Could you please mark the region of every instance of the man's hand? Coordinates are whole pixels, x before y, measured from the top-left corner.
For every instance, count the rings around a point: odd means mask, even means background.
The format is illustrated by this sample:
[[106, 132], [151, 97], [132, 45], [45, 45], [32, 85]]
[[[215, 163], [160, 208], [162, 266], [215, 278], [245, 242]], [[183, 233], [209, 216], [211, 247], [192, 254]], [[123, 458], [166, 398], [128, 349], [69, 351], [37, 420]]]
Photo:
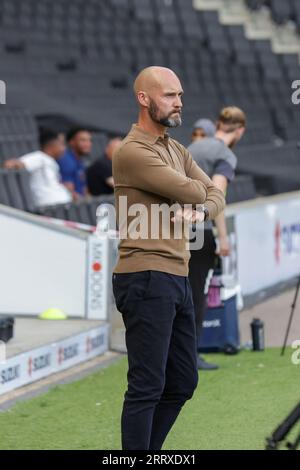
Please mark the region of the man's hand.
[[105, 183], [106, 181], [106, 184], [112, 188], [114, 188], [114, 180], [112, 176], [111, 176], [107, 178], [106, 177]]
[[24, 168], [24, 164], [21, 160], [15, 159], [9, 159], [4, 162], [4, 165], [3, 165], [5, 169], [20, 169]]
[[200, 212], [192, 209], [182, 209], [182, 208], [177, 211], [176, 210], [175, 216], [171, 218], [172, 223], [173, 222], [179, 221], [183, 221], [193, 224], [191, 223], [199, 222], [203, 222], [205, 216], [204, 212]]
[[216, 255], [217, 253], [220, 257], [221, 256], [225, 257], [230, 255], [230, 245], [228, 237], [227, 236], [225, 237], [218, 238], [219, 244], [217, 251], [216, 249]]

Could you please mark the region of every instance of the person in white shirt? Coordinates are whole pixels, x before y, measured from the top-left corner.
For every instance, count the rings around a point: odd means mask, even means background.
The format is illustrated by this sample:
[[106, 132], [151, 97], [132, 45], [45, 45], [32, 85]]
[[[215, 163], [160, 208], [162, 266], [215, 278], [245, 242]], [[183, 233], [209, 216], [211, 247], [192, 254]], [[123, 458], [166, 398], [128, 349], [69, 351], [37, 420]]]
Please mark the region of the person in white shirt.
[[56, 160], [59, 159], [65, 150], [65, 142], [62, 134], [49, 130], [42, 130], [40, 137], [40, 144], [41, 150], [26, 154], [17, 159], [12, 159], [8, 160], [4, 163], [4, 167], [10, 169], [16, 169], [25, 168], [30, 174], [30, 186], [36, 206], [42, 206], [53, 205], [71, 202], [72, 196], [69, 190], [61, 183], [59, 167]]

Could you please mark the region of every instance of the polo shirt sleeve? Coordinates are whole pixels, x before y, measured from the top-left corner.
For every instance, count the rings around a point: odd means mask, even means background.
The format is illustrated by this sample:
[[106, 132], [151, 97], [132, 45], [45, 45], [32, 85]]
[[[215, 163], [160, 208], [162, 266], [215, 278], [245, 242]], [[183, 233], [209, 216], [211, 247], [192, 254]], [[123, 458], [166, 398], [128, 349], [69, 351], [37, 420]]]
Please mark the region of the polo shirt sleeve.
[[219, 160], [218, 162], [217, 160], [214, 170], [214, 175], [221, 175], [227, 178], [228, 182], [230, 182], [234, 179], [235, 175], [235, 173], [233, 167], [227, 161], [223, 160]]
[[127, 142], [122, 148], [114, 157], [113, 162], [113, 175], [116, 186], [127, 186], [147, 191], [178, 202], [182, 204], [203, 204], [206, 199], [207, 190], [204, 182], [184, 175], [164, 162], [157, 153], [152, 150], [150, 146], [142, 143], [133, 143]]
[[197, 164], [193, 159], [189, 151], [182, 146], [184, 154], [185, 162], [185, 169], [187, 176], [196, 180], [202, 181], [206, 188], [207, 194], [206, 198], [204, 203], [207, 208], [209, 212], [209, 219], [214, 219], [218, 214], [224, 210], [225, 206], [225, 200], [223, 192], [217, 188], [209, 177]]

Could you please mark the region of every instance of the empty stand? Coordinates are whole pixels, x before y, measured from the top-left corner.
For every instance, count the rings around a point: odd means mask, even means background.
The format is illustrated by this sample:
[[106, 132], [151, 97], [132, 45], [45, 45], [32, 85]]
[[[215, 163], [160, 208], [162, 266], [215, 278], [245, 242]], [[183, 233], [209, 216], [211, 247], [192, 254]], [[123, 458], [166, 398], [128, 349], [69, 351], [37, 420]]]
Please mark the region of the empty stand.
[[[71, 116], [77, 121], [80, 115], [85, 123], [92, 124], [100, 131], [125, 133], [136, 116], [136, 109], [133, 104], [131, 87], [135, 74], [142, 68], [150, 64], [164, 65], [172, 68], [181, 76], [185, 90], [185, 111], [187, 116], [178, 135], [184, 137], [184, 144], [188, 143], [190, 123], [202, 115], [213, 114], [225, 104], [236, 103], [247, 110], [251, 137], [244, 140], [245, 144], [272, 142], [275, 134], [286, 141], [294, 137], [297, 124], [290, 102], [291, 91], [288, 83], [300, 73], [296, 55], [277, 55], [272, 52], [269, 41], [251, 41], [247, 39], [241, 26], [221, 25], [216, 11], [195, 11], [192, 0], [175, 0], [168, 2], [144, 0], [104, 1], [84, 0], [50, 2], [46, 0], [23, 2], [16, 0], [0, 0], [0, 21], [2, 45], [0, 53], [2, 79], [7, 79], [12, 83], [19, 83], [20, 68], [24, 83], [28, 83], [27, 94], [25, 85], [24, 103], [40, 114], [41, 99], [37, 99], [36, 90], [45, 97], [44, 113], [49, 112], [55, 102], [56, 113]], [[250, 8], [258, 8], [265, 3], [284, 17], [295, 17], [297, 2], [268, 1], [247, 2]], [[284, 128], [273, 113], [274, 103], [289, 117]], [[2, 154], [8, 155], [15, 150], [10, 144], [1, 142]], [[267, 127], [265, 134], [259, 131], [258, 115]], [[198, 105], [191, 108], [190, 102]]]
[[29, 152], [36, 150], [39, 146], [38, 141], [38, 127], [35, 118], [29, 110], [15, 108], [4, 105], [0, 107], [0, 163], [9, 158], [15, 158]]
[[[251, 177], [243, 182], [249, 188], [242, 194], [231, 186], [228, 198], [233, 201], [253, 195], [253, 183], [261, 191], [260, 181], [269, 175], [270, 181], [277, 181], [276, 185], [268, 184], [264, 193], [269, 194], [280, 189], [280, 180], [285, 191], [289, 188], [289, 177], [284, 179], [270, 166], [260, 170], [261, 162], [273, 155], [280, 168], [287, 172], [290, 153], [296, 149], [295, 141], [299, 140], [299, 107], [291, 103], [291, 82], [299, 78], [299, 61], [296, 54], [274, 54], [269, 41], [247, 39], [242, 25], [221, 25], [217, 11], [196, 11], [191, 0], [162, 1], [158, 0], [59, 0], [52, 2], [45, 0], [0, 0], [0, 56], [1, 66], [0, 79], [7, 81], [8, 105], [0, 107], [0, 167], [4, 160], [38, 149], [38, 123], [51, 122], [87, 125], [93, 132], [94, 145], [91, 160], [102, 156], [109, 135], [125, 135], [136, 118], [137, 111], [132, 91], [134, 77], [141, 68], [153, 64], [166, 66], [175, 70], [182, 80], [185, 92], [184, 96], [183, 125], [177, 129], [170, 130], [171, 135], [185, 145], [189, 144], [192, 125], [200, 116], [215, 119], [220, 108], [233, 103], [247, 112], [247, 131], [237, 149], [238, 154], [244, 155], [238, 169], [243, 178]], [[26, 173], [0, 171], [0, 202], [30, 211], [34, 210]], [[247, 0], [248, 7], [257, 11], [263, 6], [270, 8], [274, 21], [281, 24], [291, 20], [300, 26], [300, 6], [298, 0]], [[56, 208], [56, 216], [70, 220], [91, 222], [90, 203]], [[292, 168], [298, 171], [299, 151]], [[295, 188], [295, 183], [292, 174], [290, 187]], [[284, 145], [277, 148], [278, 141]]]

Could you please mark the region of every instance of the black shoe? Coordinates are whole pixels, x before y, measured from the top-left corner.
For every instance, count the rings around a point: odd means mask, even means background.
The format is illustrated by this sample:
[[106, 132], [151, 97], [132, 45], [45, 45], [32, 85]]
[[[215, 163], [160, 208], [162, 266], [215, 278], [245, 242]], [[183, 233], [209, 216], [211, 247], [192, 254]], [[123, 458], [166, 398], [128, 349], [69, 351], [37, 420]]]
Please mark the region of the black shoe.
[[201, 356], [197, 356], [197, 368], [200, 370], [216, 370], [220, 367], [218, 365], [206, 362]]

